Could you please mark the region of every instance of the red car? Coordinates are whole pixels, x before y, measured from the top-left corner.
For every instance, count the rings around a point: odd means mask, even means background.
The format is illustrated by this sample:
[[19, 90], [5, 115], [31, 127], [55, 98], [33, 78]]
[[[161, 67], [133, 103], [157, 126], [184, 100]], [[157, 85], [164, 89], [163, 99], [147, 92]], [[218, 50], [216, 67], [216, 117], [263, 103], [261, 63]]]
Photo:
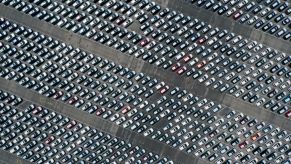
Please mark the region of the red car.
[[238, 18], [242, 16], [243, 12], [241, 11], [236, 12], [233, 16], [233, 19], [237, 20]]
[[74, 120], [72, 121], [71, 122], [67, 124], [66, 128], [70, 129], [76, 125], [78, 123]]
[[119, 25], [123, 23], [125, 21], [124, 17], [118, 17], [120, 18], [116, 19], [116, 23]]
[[144, 46], [147, 45], [150, 41], [150, 39], [146, 38], [141, 41], [140, 42], [140, 46]]
[[148, 155], [145, 155], [141, 158], [145, 161], [149, 159]]
[[131, 107], [129, 106], [125, 106], [124, 108], [123, 106], [122, 113], [125, 114], [131, 110]]
[[83, 16], [79, 14], [80, 15], [77, 15], [75, 19], [80, 22], [83, 18]]
[[209, 134], [209, 135], [211, 138], [215, 136], [217, 133], [217, 131], [215, 129], [214, 131]]
[[203, 44], [208, 38], [206, 35], [205, 37], [201, 37], [197, 42], [200, 44]]
[[172, 72], [173, 71], [176, 71], [180, 66], [180, 64], [178, 62], [177, 64], [173, 64], [171, 67]]
[[179, 75], [183, 74], [186, 70], [186, 66], [182, 66], [184, 67], [180, 67], [177, 71], [177, 72]]
[[240, 149], [241, 149], [245, 148], [248, 143], [246, 142], [248, 141], [244, 141], [240, 143], [238, 144], [240, 145], [238, 145]]
[[39, 107], [35, 108], [32, 112], [33, 114], [37, 114], [41, 112], [43, 109], [42, 107]]
[[291, 110], [290, 110], [285, 113], [285, 117], [289, 118], [290, 116], [291, 118]]
[[160, 89], [160, 93], [163, 94], [169, 89], [169, 86], [165, 86]]
[[49, 136], [45, 142], [47, 144], [49, 144], [56, 139], [55, 138], [54, 136], [50, 136], [50, 138]]
[[73, 104], [77, 102], [79, 98], [75, 96], [74, 97], [70, 99], [68, 103], [71, 104]]
[[252, 141], [254, 141], [258, 138], [260, 137], [260, 133], [257, 133], [255, 134], [250, 137]]
[[197, 64], [197, 68], [201, 68], [206, 65], [206, 61], [204, 60], [198, 63]]
[[136, 152], [136, 150], [137, 152], [136, 147], [132, 147], [134, 148], [131, 148], [129, 154], [132, 154]]
[[187, 54], [189, 55], [186, 55], [183, 59], [185, 63], [189, 62], [193, 57], [193, 55], [191, 54]]
[[105, 111], [105, 108], [99, 108], [96, 113], [97, 117], [98, 116], [102, 115]]
[[52, 97], [55, 99], [57, 99], [61, 97], [62, 95], [63, 97], [63, 92], [61, 91], [56, 92], [58, 93], [54, 93], [56, 94]]

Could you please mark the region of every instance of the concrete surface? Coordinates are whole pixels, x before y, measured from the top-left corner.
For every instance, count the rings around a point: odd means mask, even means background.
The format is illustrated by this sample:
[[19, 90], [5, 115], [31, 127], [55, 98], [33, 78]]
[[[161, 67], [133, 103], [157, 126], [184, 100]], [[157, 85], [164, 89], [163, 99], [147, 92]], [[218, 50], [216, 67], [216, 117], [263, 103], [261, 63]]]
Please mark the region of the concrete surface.
[[18, 157], [17, 155], [9, 153], [9, 152], [2, 150], [0, 150], [0, 164], [30, 164], [32, 163], [28, 161]]
[[77, 110], [73, 107], [67, 104], [63, 103], [59, 101], [51, 101], [51, 99], [40, 95], [36, 92], [25, 88], [14, 82], [10, 81], [0, 78], [0, 88], [13, 94], [20, 96], [26, 100], [42, 106], [52, 110], [58, 113], [63, 114], [73, 119], [88, 125], [97, 129], [104, 132], [108, 133], [113, 136], [118, 137], [124, 140], [133, 144], [134, 145], [138, 145], [161, 156], [167, 157], [177, 163], [190, 163], [193, 161], [198, 164], [207, 164], [208, 162], [196, 157], [192, 156], [191, 155], [173, 148], [165, 144], [139, 134], [128, 129], [123, 128], [119, 126], [114, 123], [83, 111]]
[[142, 60], [143, 59], [135, 58], [134, 56], [126, 55], [114, 49], [101, 44], [94, 41], [73, 33], [57, 27], [44, 21], [40, 21], [37, 19], [27, 15], [25, 15], [11, 8], [7, 7], [3, 5], [0, 5], [0, 15], [24, 25], [32, 28], [38, 31], [51, 36], [72, 45], [72, 46], [77, 47], [86, 51], [105, 58], [129, 68], [137, 72], [142, 72], [161, 81], [165, 81], [168, 86], [172, 87], [177, 86], [182, 89], [186, 89], [188, 92], [201, 97], [206, 98], [215, 102], [220, 103], [237, 111], [256, 118], [259, 120], [266, 121], [281, 127], [286, 130], [291, 131], [291, 127], [289, 125], [291, 124], [291, 120], [286, 119], [283, 115], [279, 115], [270, 111], [258, 107], [253, 104], [247, 103], [240, 99], [234, 97], [225, 93], [221, 93], [218, 91], [207, 87], [197, 81], [198, 80], [194, 81], [187, 77], [179, 77], [177, 81], [177, 74], [168, 70], [165, 70], [152, 65]]
[[198, 7], [182, 0], [156, 0], [157, 3], [164, 7], [167, 7], [176, 10], [181, 11], [185, 14], [201, 20], [210, 24], [214, 27], [218, 27], [233, 32], [251, 40], [254, 40], [268, 46], [287, 53], [291, 53], [291, 51], [290, 42], [274, 36], [257, 29], [253, 28], [252, 27], [247, 25], [241, 24], [239, 22], [233, 21], [233, 19], [222, 16], [219, 15], [205, 9], [201, 8]]

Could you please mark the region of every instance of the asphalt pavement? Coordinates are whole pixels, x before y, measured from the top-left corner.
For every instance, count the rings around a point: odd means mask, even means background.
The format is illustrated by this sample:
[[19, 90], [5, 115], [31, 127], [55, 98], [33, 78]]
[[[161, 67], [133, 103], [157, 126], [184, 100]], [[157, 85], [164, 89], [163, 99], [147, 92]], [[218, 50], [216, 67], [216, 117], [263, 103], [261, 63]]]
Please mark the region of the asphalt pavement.
[[[53, 25], [21, 13], [14, 9], [5, 6], [1, 4], [0, 7], [0, 15], [24, 25], [60, 40], [91, 53], [105, 58], [121, 65], [129, 68], [137, 72], [142, 72], [161, 81], [165, 81], [167, 85], [168, 85], [172, 88], [176, 86], [182, 89], [186, 89], [190, 93], [210, 100], [223, 105], [237, 111], [256, 118], [263, 121], [271, 123], [289, 131], [291, 131], [291, 127], [289, 125], [291, 124], [291, 120], [287, 119], [282, 115], [279, 115], [270, 111], [258, 107], [253, 104], [248, 103], [231, 95], [225, 93], [221, 93], [218, 91], [207, 87], [196, 80], [194, 81], [188, 77], [184, 76], [182, 77], [173, 72], [159, 68], [148, 63], [142, 60], [129, 55], [125, 54], [89, 39], [57, 27]], [[174, 2], [171, 1], [169, 5]], [[187, 11], [187, 8], [184, 9]], [[183, 6], [183, 2], [181, 5]]]
[[186, 2], [183, 0], [156, 0], [157, 3], [164, 7], [166, 7], [183, 12], [185, 14], [191, 16], [200, 20], [208, 23], [212, 25], [212, 27], [218, 27], [222, 29], [225, 29], [229, 31], [242, 36], [251, 40], [254, 40], [265, 45], [286, 53], [291, 53], [291, 51], [290, 42], [276, 37], [274, 36], [257, 29], [250, 27], [252, 26], [245, 25], [235, 21], [231, 18], [224, 17], [212, 12], [202, 8], [200, 8], [194, 5], [192, 5], [188, 2]]
[[32, 163], [28, 161], [21, 158], [14, 154], [12, 154], [6, 151], [2, 150], [0, 150], [0, 164], [30, 164]]
[[[179, 76], [175, 73], [152, 65], [140, 59], [135, 58], [134, 56], [126, 55], [114, 49], [110, 48], [81, 36], [59, 28], [53, 25], [21, 13], [13, 9], [0, 4], [0, 15], [52, 37], [60, 40], [91, 53], [105, 58], [129, 68], [137, 72], [142, 72], [161, 81], [165, 81], [171, 88], [177, 86], [180, 88], [185, 89], [190, 93], [213, 101], [226, 107], [218, 113], [222, 116], [230, 108], [237, 111], [256, 118], [261, 121], [268, 122], [291, 132], [291, 121], [282, 116], [258, 107], [252, 104], [243, 101], [230, 95], [206, 87], [197, 81], [184, 76]], [[73, 107], [59, 101], [53, 101], [45, 96], [41, 96], [36, 92], [27, 89], [14, 82], [0, 78], [0, 89], [2, 89], [25, 98], [25, 100], [35, 103], [65, 115], [88, 125], [117, 137], [121, 138], [134, 145], [138, 145], [161, 156], [167, 157], [178, 163], [191, 163], [204, 164], [209, 162], [173, 148], [167, 145], [139, 134], [128, 129], [122, 128], [114, 123], [83, 111], [77, 110]], [[172, 8], [176, 10], [183, 10], [184, 13], [194, 16], [206, 22], [211, 22], [212, 25], [227, 29], [243, 36], [262, 43], [269, 46], [285, 52], [291, 53], [290, 44], [286, 41], [277, 38], [233, 21], [231, 19], [212, 14], [208, 10], [203, 10], [194, 6], [190, 6], [181, 0], [157, 0], [163, 6]], [[14, 163], [19, 164], [30, 163], [8, 152], [0, 150], [0, 163]], [[138, 31], [138, 25], [132, 25], [131, 28]]]
[[1, 89], [24, 98], [25, 100], [42, 106], [52, 110], [58, 113], [63, 114], [73, 119], [83, 123], [114, 136], [122, 139], [132, 144], [133, 145], [137, 145], [142, 147], [161, 156], [170, 158], [172, 160], [176, 163], [192, 163], [193, 160], [195, 164], [206, 164], [210, 162], [208, 162], [196, 157], [186, 153], [173, 148], [165, 144], [144, 136], [140, 134], [130, 130], [117, 125], [114, 123], [83, 111], [78, 110], [71, 106], [67, 104], [63, 103], [59, 101], [53, 101], [49, 98], [40, 95], [36, 91], [29, 90], [14, 82], [10, 81], [0, 78], [0, 89]]

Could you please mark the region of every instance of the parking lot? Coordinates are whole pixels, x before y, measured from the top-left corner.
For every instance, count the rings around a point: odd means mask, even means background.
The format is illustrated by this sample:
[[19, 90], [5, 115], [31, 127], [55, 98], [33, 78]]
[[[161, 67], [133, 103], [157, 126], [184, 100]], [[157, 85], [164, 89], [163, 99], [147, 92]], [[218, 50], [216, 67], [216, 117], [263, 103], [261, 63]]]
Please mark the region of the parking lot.
[[[0, 49], [1, 77], [0, 81], [4, 102], [14, 103], [14, 97], [19, 96], [22, 100], [19, 106], [19, 110], [27, 110], [28, 106], [35, 104], [81, 123], [66, 122], [61, 125], [41, 125], [52, 137], [45, 140], [46, 136], [38, 140], [50, 146], [41, 152], [51, 154], [52, 158], [46, 158], [29, 150], [10, 144], [9, 139], [12, 134], [8, 131], [1, 134], [7, 138], [1, 141], [3, 148], [22, 157], [39, 163], [46, 162], [87, 161], [108, 163], [115, 162], [136, 162], [185, 163], [204, 163], [208, 162], [225, 163], [236, 161], [243, 163], [261, 163], [265, 162], [288, 163], [290, 137], [290, 60], [289, 41], [266, 34], [259, 30], [252, 32], [250, 27], [238, 27], [238, 22], [232, 23], [231, 28], [225, 26], [230, 20], [221, 16], [213, 15], [216, 19], [212, 25], [208, 25], [209, 18], [197, 10], [194, 15], [186, 1], [177, 6], [177, 1], [166, 2], [130, 1], [119, 2], [110, 1], [84, 2], [57, 1], [52, 3], [34, 1], [24, 2], [19, 1], [11, 2], [3, 1], [0, 5], [1, 22]], [[65, 158], [58, 158], [58, 154], [64, 154], [61, 147], [53, 150], [50, 145], [60, 136], [67, 141], [85, 143], [86, 137], [70, 131], [57, 135], [53, 133], [66, 124], [68, 128], [87, 125], [111, 136], [116, 140], [121, 140], [138, 150], [142, 149], [143, 154], [129, 152], [124, 157], [117, 154], [121, 149], [113, 147], [104, 153], [101, 149], [109, 145], [105, 140], [100, 149], [102, 156], [94, 154], [84, 145], [79, 147], [74, 143], [64, 144], [74, 156], [61, 155]], [[23, 114], [9, 113], [6, 118], [16, 116], [24, 118]], [[38, 114], [38, 108], [34, 108], [33, 114]], [[7, 99], [6, 94], [16, 95]], [[184, 8], [183, 14], [177, 12]], [[271, 38], [276, 41], [268, 42]], [[20, 144], [25, 145], [24, 139]], [[226, 24], [220, 24], [218, 20]]]

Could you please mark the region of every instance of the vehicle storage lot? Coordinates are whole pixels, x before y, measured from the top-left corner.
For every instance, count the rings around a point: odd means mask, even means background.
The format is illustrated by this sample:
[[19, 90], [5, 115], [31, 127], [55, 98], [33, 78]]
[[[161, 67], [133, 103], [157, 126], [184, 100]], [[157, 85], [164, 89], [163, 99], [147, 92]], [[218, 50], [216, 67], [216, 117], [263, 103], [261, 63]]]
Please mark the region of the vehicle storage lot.
[[[113, 148], [105, 152], [99, 147], [103, 157], [94, 155], [89, 148], [84, 145], [72, 146], [77, 139], [86, 141], [82, 135], [71, 133], [69, 128], [76, 126], [74, 122], [64, 124], [67, 128], [66, 134], [54, 135], [52, 125], [39, 123], [52, 138], [41, 138], [36, 140], [43, 142], [46, 148], [40, 153], [53, 155], [51, 160], [31, 151], [10, 146], [10, 139], [17, 138], [4, 131], [1, 135], [7, 137], [0, 142], [4, 148], [30, 161], [44, 162], [91, 161], [108, 163], [115, 162], [156, 162], [165, 163], [169, 161], [185, 163], [205, 163], [210, 161], [220, 163], [234, 161], [255, 163], [260, 161], [288, 162], [290, 137], [290, 81], [290, 56], [286, 55], [290, 52], [288, 41], [275, 38], [260, 31], [253, 32], [252, 28], [242, 26], [216, 14], [209, 18], [201, 11], [194, 12], [183, 3], [163, 1], [161, 7], [167, 7], [179, 10], [183, 9], [183, 13], [205, 22], [216, 19], [211, 25], [201, 29], [203, 32], [189, 44], [179, 23], [173, 25], [173, 30], [164, 30], [176, 40], [159, 40], [151, 36], [157, 31], [154, 19], [162, 20], [162, 18], [153, 17], [148, 8], [143, 16], [135, 17], [140, 11], [137, 5], [141, 8], [147, 6], [145, 0], [138, 3], [123, 1], [138, 9], [130, 16], [121, 12], [116, 3], [98, 1], [98, 5], [117, 10], [120, 15], [126, 15], [124, 23], [102, 27], [82, 24], [88, 17], [88, 7], [78, 7], [78, 12], [86, 11], [87, 16], [76, 16], [77, 23], [81, 28], [77, 29], [65, 25], [56, 25], [58, 17], [42, 17], [40, 21], [33, 11], [2, 1], [5, 5], [0, 4], [1, 23], [1, 55], [1, 70], [0, 89], [10, 94], [23, 99], [19, 106], [20, 111], [25, 109], [32, 103], [63, 115], [124, 141], [133, 147], [125, 156], [118, 155], [119, 148]], [[50, 142], [57, 142], [58, 137], [68, 141], [73, 141], [65, 148], [72, 147], [66, 151], [72, 153], [77, 157], [64, 155], [64, 158], [57, 158], [63, 148], [54, 149]], [[61, 15], [56, 6], [29, 1], [32, 5], [63, 17], [67, 14]], [[251, 55], [249, 59], [241, 59], [228, 57], [238, 52], [248, 51]], [[211, 33], [218, 26], [221, 32], [225, 29], [240, 35], [240, 37], [224, 34], [216, 33], [214, 37]], [[23, 114], [3, 113], [3, 118], [24, 119]], [[134, 31], [139, 34], [133, 34], [140, 41], [134, 41], [135, 37], [128, 39], [130, 32], [123, 31], [126, 37], [118, 30], [117, 26], [124, 30]], [[226, 45], [226, 49], [210, 47], [210, 39], [216, 44]], [[15, 103], [13, 98], [7, 98], [4, 93], [3, 102]], [[102, 14], [102, 22], [115, 19]], [[163, 55], [159, 48], [174, 50]], [[223, 59], [218, 56], [210, 57], [214, 53], [225, 53]], [[151, 13], [158, 9], [158, 5], [153, 5]], [[196, 45], [195, 50], [188, 51], [192, 44]], [[94, 35], [87, 28], [98, 30]], [[257, 53], [266, 57], [253, 58]], [[281, 58], [271, 57], [272, 53], [276, 53]], [[55, 2], [71, 6], [70, 2]], [[109, 143], [101, 140], [105, 148]], [[138, 146], [137, 151], [132, 153], [134, 146]], [[277, 72], [270, 73], [272, 66]], [[250, 39], [244, 44], [242, 38]], [[132, 21], [130, 25], [125, 24], [127, 20]], [[227, 41], [235, 46], [227, 46]], [[14, 10], [14, 7], [26, 12]], [[192, 31], [193, 38], [197, 34]], [[27, 143], [19, 141], [23, 146]], [[190, 22], [187, 16], [184, 20]], [[27, 57], [26, 53], [33, 55]], [[170, 57], [172, 51], [174, 57]], [[267, 47], [271, 50], [265, 51]]]

